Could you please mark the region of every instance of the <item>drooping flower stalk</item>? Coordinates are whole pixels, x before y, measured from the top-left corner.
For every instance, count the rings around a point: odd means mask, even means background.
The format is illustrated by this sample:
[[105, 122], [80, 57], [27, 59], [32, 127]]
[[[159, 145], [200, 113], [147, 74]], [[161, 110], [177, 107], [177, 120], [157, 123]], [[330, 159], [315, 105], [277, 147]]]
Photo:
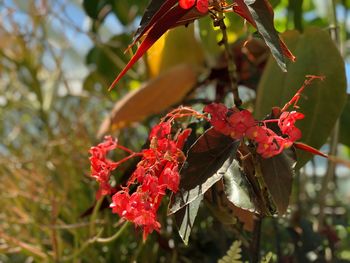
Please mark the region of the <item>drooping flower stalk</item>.
[[[187, 138], [191, 134], [191, 129], [186, 129], [179, 133], [173, 136], [171, 132], [172, 128], [171, 125], [175, 119], [188, 116], [192, 116], [198, 118], [204, 118], [206, 117], [190, 108], [182, 107], [167, 114], [151, 131], [149, 137], [150, 144], [149, 148], [137, 153], [119, 144], [109, 136], [106, 137], [104, 142], [90, 149], [90, 160], [92, 169], [91, 173], [94, 178], [99, 182], [100, 186], [97, 196], [113, 194], [111, 207], [113, 212], [143, 229], [143, 238], [146, 239], [148, 234], [154, 230], [159, 231], [161, 226], [157, 218], [157, 211], [162, 199], [168, 190], [175, 193], [178, 191], [180, 177], [179, 174], [179, 167], [185, 160], [185, 156], [182, 149]], [[117, 192], [113, 190], [109, 182], [112, 171], [118, 168], [119, 165], [134, 157], [141, 157], [141, 161], [137, 165], [135, 170], [131, 175], [125, 186]], [[108, 152], [118, 148], [130, 154], [126, 157], [118, 162], [114, 162], [106, 158]], [[136, 185], [136, 190], [132, 192], [131, 189]]]

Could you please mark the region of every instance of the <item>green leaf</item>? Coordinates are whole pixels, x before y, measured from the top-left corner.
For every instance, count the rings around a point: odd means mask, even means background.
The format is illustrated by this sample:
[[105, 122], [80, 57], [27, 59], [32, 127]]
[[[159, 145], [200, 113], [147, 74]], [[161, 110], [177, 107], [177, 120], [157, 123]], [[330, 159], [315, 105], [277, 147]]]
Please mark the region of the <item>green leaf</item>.
[[350, 131], [350, 95], [348, 95], [346, 105], [340, 118], [340, 127], [339, 142], [349, 147], [350, 147], [350, 135], [349, 137]]
[[175, 213], [175, 217], [176, 223], [178, 227], [179, 234], [185, 244], [187, 245], [188, 243], [189, 238], [194, 222], [197, 215], [200, 204], [203, 199], [203, 195], [201, 195], [192, 202], [186, 205], [179, 210]]
[[103, 20], [106, 14], [105, 13], [104, 17], [99, 17], [102, 10], [103, 10], [105, 6], [109, 4], [108, 1], [109, 0], [84, 0], [83, 2], [83, 6], [88, 16], [95, 20]]
[[289, 0], [288, 13], [291, 12], [293, 16], [294, 28], [300, 31], [302, 31], [303, 9], [302, 10], [303, 0]]
[[242, 258], [241, 254], [242, 250], [241, 248], [242, 242], [240, 241], [234, 241], [224, 257], [218, 260], [218, 263], [239, 263], [244, 262], [240, 259]]
[[249, 0], [244, 0], [256, 24], [258, 30], [264, 39], [267, 45], [270, 49], [272, 54], [276, 60], [278, 64], [283, 71], [286, 71], [286, 64], [283, 52], [278, 34], [274, 26], [274, 22], [273, 21], [274, 17], [272, 8], [266, 0], [258, 0], [260, 1], [254, 0], [255, 1]]
[[[295, 31], [290, 31], [283, 35], [287, 44], [293, 52], [298, 58], [296, 62], [287, 64], [288, 73], [282, 73], [271, 57], [262, 76], [258, 89], [255, 112], [256, 117], [260, 119], [270, 112], [272, 107], [277, 106], [282, 107], [286, 102], [290, 100], [303, 83], [306, 75], [323, 75], [326, 77], [325, 81], [314, 81], [305, 91], [299, 101], [300, 111], [305, 114], [305, 119], [298, 122], [297, 125], [301, 130], [303, 135], [301, 141], [316, 148], [321, 147], [326, 141], [334, 126], [335, 122], [340, 115], [345, 104], [346, 96], [346, 81], [344, 63], [342, 57], [326, 31], [309, 27], [302, 35]], [[302, 167], [312, 156], [303, 152], [298, 152], [298, 167]]]
[[[110, 83], [114, 80], [115, 76], [116, 69], [122, 69], [125, 65], [127, 61], [127, 57], [124, 55], [123, 50], [124, 48], [130, 40], [130, 37], [125, 34], [123, 34], [114, 37], [104, 44], [101, 44], [92, 48], [87, 55], [86, 60], [87, 65], [94, 65], [97, 72], [104, 78], [106, 83]], [[132, 73], [131, 71], [128, 73]], [[134, 77], [136, 77], [134, 73]]]
[[271, 251], [269, 252], [261, 259], [261, 263], [268, 263], [272, 260], [273, 256], [273, 254]]
[[239, 140], [234, 141], [229, 137], [225, 136], [211, 128], [204, 133], [194, 144], [189, 150], [186, 164], [181, 171], [180, 190], [173, 196], [169, 211], [170, 214], [174, 213], [186, 205], [192, 202], [207, 191], [213, 184], [222, 178], [233, 161], [238, 146], [240, 142]]
[[277, 208], [278, 213], [281, 215], [285, 213], [288, 207], [292, 186], [292, 182], [294, 174], [294, 169], [296, 162], [296, 155], [294, 149], [291, 148], [284, 150], [281, 154], [267, 159], [263, 158], [259, 158], [260, 167], [263, 179], [268, 190]]
[[132, 23], [137, 16], [141, 16], [143, 11], [144, 11], [148, 1], [146, 0], [130, 0], [126, 1], [114, 0], [110, 0], [112, 6], [112, 10], [115, 14], [120, 22], [124, 25], [128, 25], [128, 24]]

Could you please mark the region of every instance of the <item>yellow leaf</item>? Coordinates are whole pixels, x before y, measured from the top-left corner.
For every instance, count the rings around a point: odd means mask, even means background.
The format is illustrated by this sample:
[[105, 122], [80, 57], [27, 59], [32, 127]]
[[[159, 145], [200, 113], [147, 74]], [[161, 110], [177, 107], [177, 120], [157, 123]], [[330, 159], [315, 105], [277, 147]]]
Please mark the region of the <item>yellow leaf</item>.
[[148, 67], [149, 71], [149, 75], [151, 78], [156, 76], [174, 66], [180, 64], [185, 63], [198, 66], [202, 65], [204, 61], [204, 52], [202, 46], [200, 45], [195, 37], [194, 28], [193, 24], [186, 27], [178, 27], [170, 30], [166, 33], [149, 49], [147, 53], [146, 60]]

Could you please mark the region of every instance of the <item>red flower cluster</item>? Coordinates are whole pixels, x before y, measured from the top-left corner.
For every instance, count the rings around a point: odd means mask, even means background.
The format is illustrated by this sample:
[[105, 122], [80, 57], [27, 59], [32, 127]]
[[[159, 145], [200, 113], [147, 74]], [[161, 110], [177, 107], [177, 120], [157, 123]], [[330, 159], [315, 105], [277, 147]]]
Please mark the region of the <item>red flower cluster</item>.
[[[295, 141], [300, 139], [302, 135], [301, 131], [295, 125], [296, 121], [304, 118], [304, 114], [296, 111], [288, 111], [288, 107], [299, 108], [297, 104], [304, 89], [316, 79], [323, 80], [324, 76], [307, 75], [305, 80], [301, 88], [296, 93], [289, 102], [286, 103], [282, 109], [276, 108], [278, 110], [272, 115], [277, 115], [278, 119], [274, 119], [261, 121], [256, 121], [250, 112], [246, 110], [241, 111], [236, 108], [229, 109], [222, 104], [212, 104], [205, 107], [203, 110], [211, 115], [211, 123], [215, 129], [225, 135], [230, 136], [235, 139], [241, 139], [246, 138], [254, 142], [257, 146], [256, 152], [266, 159], [279, 154], [285, 149], [290, 147], [294, 144], [298, 148], [324, 157], [328, 156], [309, 146]], [[282, 135], [278, 135], [273, 131], [266, 127], [266, 123], [270, 123], [272, 122], [277, 123]]]
[[[263, 121], [260, 122], [255, 120], [251, 112], [247, 110], [239, 111], [237, 108], [229, 109], [223, 104], [210, 104], [203, 109], [212, 116], [210, 121], [216, 130], [235, 139], [243, 139], [244, 137], [256, 143], [257, 147], [257, 151], [262, 157], [267, 158], [280, 154], [284, 149], [292, 146], [295, 141], [301, 138], [301, 132], [295, 125], [296, 120], [304, 118], [303, 114], [295, 111], [289, 112], [283, 112], [278, 119]], [[266, 122], [277, 122], [282, 134], [282, 136], [277, 135], [274, 131], [266, 127]]]
[[112, 188], [109, 183], [111, 171], [117, 168], [118, 164], [106, 158], [108, 152], [117, 148], [117, 141], [110, 136], [106, 136], [105, 141], [90, 149], [89, 153], [91, 154], [90, 160], [91, 166], [91, 176], [95, 178], [99, 183], [100, 187], [96, 195], [97, 199], [102, 195], [107, 195], [112, 193]]
[[[160, 225], [156, 217], [156, 213], [162, 199], [165, 194], [165, 190], [167, 189], [173, 192], [177, 192], [180, 178], [178, 170], [179, 163], [184, 161], [184, 155], [181, 150], [183, 143], [190, 133], [190, 130], [186, 130], [177, 136], [176, 140], [172, 140], [170, 134], [171, 126], [169, 122], [165, 122], [154, 127], [150, 135], [150, 148], [142, 151], [143, 158], [138, 164], [136, 169], [128, 181], [126, 188], [116, 193], [112, 198], [113, 202], [111, 205], [113, 212], [143, 228], [144, 233], [143, 238], [146, 239], [147, 235], [154, 230], [159, 231]], [[130, 194], [129, 187], [134, 184], [138, 184], [136, 191]]]
[[197, 10], [201, 13], [206, 13], [208, 12], [209, 4], [209, 0], [179, 0], [179, 6], [183, 8], [184, 9], [189, 9], [195, 6]]
[[[112, 194], [112, 189], [109, 183], [110, 175], [111, 171], [117, 168], [123, 162], [133, 157], [138, 156], [142, 157], [135, 170], [128, 181], [126, 187], [112, 195], [112, 202], [111, 206], [113, 213], [117, 213], [121, 217], [143, 228], [143, 238], [146, 239], [147, 235], [154, 230], [160, 231], [160, 224], [157, 220], [156, 213], [167, 188], [174, 193], [178, 191], [180, 177], [178, 172], [179, 164], [185, 160], [184, 154], [181, 150], [185, 141], [191, 132], [190, 128], [185, 130], [174, 138], [171, 137], [171, 121], [166, 122], [162, 122], [154, 127], [150, 134], [150, 147], [139, 153], [135, 153], [130, 150], [119, 145], [110, 137], [106, 137], [105, 141], [97, 146], [91, 148], [90, 152], [92, 155], [90, 158], [92, 169], [92, 175], [100, 184], [100, 188], [99, 195]], [[123, 149], [131, 155], [116, 163], [109, 160], [106, 157], [107, 152], [117, 148]], [[137, 186], [135, 191], [131, 193], [129, 188], [134, 185]]]

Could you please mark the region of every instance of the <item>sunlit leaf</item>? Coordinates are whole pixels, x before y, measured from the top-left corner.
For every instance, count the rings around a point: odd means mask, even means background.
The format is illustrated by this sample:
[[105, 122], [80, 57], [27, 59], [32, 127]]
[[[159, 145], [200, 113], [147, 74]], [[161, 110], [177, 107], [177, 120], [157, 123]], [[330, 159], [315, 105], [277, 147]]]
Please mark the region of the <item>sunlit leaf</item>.
[[275, 29], [273, 20], [274, 16], [273, 10], [270, 3], [266, 0], [262, 0], [258, 1], [254, 0], [236, 0], [233, 9], [236, 13], [248, 21], [252, 25], [257, 28], [259, 33], [261, 34], [265, 41], [265, 42], [270, 49], [272, 54], [276, 60], [282, 71], [286, 71], [286, 65], [284, 57], [286, 57], [295, 62], [295, 57], [290, 51], [283, 41], [279, 37]]
[[245, 176], [242, 172], [240, 167], [238, 161], [235, 160], [224, 175], [225, 191], [228, 199], [236, 206], [246, 210], [253, 211], [258, 211], [254, 202], [254, 198], [252, 196], [252, 192], [251, 185]]
[[184, 63], [199, 67], [204, 63], [204, 54], [202, 45], [198, 41], [195, 37], [194, 25], [192, 24], [187, 27], [178, 27], [170, 30], [166, 33], [148, 50], [146, 58], [150, 77], [154, 77], [163, 72], [176, 65]]
[[194, 224], [195, 219], [197, 215], [200, 204], [203, 199], [203, 195], [201, 195], [192, 202], [183, 207], [175, 213], [175, 218], [179, 233], [183, 241], [187, 246], [189, 238], [189, 237]]
[[264, 0], [258, 1], [244, 1], [247, 2], [254, 2], [247, 4], [249, 10], [256, 24], [257, 28], [259, 32], [263, 37], [266, 43], [269, 47], [273, 56], [276, 60], [278, 64], [283, 71], [286, 71], [286, 65], [282, 48], [280, 44], [280, 40], [278, 34], [275, 29], [273, 21], [273, 11], [269, 3]]
[[[322, 146], [326, 141], [344, 107], [346, 98], [346, 80], [345, 75], [344, 62], [338, 50], [332, 41], [327, 32], [319, 29], [309, 28], [302, 35], [295, 31], [290, 31], [283, 35], [288, 45], [298, 58], [297, 62], [287, 64], [288, 73], [281, 73], [275, 62], [271, 58], [268, 63], [259, 85], [256, 103], [256, 116], [261, 119], [275, 106], [283, 106], [295, 93], [300, 88], [304, 81], [306, 75], [321, 75], [327, 78], [323, 81], [314, 81], [310, 86], [305, 89], [304, 94], [299, 101], [300, 111], [305, 114], [305, 118], [296, 124], [302, 131], [303, 136], [300, 141], [313, 147], [318, 148]], [[303, 152], [298, 152], [298, 167], [302, 166], [311, 158], [311, 154], [307, 154]]]

